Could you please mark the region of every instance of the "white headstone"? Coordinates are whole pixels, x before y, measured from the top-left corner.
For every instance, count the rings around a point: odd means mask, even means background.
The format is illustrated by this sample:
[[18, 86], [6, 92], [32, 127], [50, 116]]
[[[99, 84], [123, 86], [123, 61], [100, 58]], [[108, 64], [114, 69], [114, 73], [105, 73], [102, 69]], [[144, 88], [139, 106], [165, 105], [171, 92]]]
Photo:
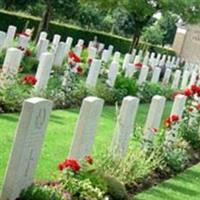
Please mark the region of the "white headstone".
[[171, 76], [172, 70], [168, 68], [165, 70], [165, 74], [164, 72], [163, 82], [162, 80], [163, 84], [166, 84], [164, 85], [168, 84]]
[[81, 57], [82, 52], [83, 48], [83, 46], [81, 45], [76, 45], [74, 51], [75, 54], [79, 57]]
[[141, 69], [140, 76], [139, 74], [138, 84], [140, 85], [146, 81], [148, 76], [149, 69], [150, 68], [144, 65], [143, 66]]
[[130, 63], [131, 56], [132, 55], [128, 53], [126, 54], [125, 55], [122, 68], [125, 70], [126, 70], [127, 64]]
[[108, 62], [110, 58], [110, 54], [109, 50], [105, 50], [107, 49], [103, 50], [101, 60], [106, 63]]
[[12, 47], [12, 43], [13, 43], [16, 32], [16, 27], [11, 25], [8, 27], [8, 28], [6, 36], [4, 43], [4, 48], [7, 48]]
[[94, 58], [90, 67], [88, 75], [86, 81], [86, 85], [89, 87], [95, 87], [97, 83], [98, 77], [100, 72], [101, 66], [101, 60], [95, 59]]
[[51, 47], [51, 52], [54, 53], [56, 52], [61, 38], [61, 36], [57, 34], [55, 34], [53, 38], [52, 44]]
[[84, 44], [84, 40], [83, 39], [79, 39], [77, 45], [82, 46], [82, 48]]
[[41, 40], [46, 39], [47, 39], [47, 33], [43, 31], [44, 32], [41, 32], [36, 46], [36, 48], [37, 50], [40, 45]]
[[131, 63], [128, 63], [126, 67], [125, 68], [125, 77], [132, 77], [134, 73], [136, 70], [134, 67], [135, 66]]
[[106, 82], [107, 82], [107, 83], [110, 87], [114, 87], [118, 72], [118, 62], [113, 61], [110, 66], [108, 74], [108, 78]]
[[22, 50], [23, 48], [25, 52], [27, 48], [29, 43], [30, 37], [23, 35], [19, 35], [18, 40], [18, 45], [17, 46], [22, 48]]
[[184, 95], [178, 94], [180, 95], [176, 95], [176, 97], [175, 97], [171, 113], [171, 115], [175, 115], [179, 116], [180, 120], [182, 118], [183, 112], [184, 110], [187, 97]]
[[197, 80], [197, 72], [194, 70], [192, 73], [191, 78], [189, 83], [189, 87], [196, 84]]
[[121, 53], [117, 51], [114, 53], [113, 60], [114, 61], [119, 62], [121, 54]]
[[13, 75], [17, 73], [19, 69], [21, 61], [23, 56], [23, 52], [20, 50], [16, 48], [9, 48], [6, 53], [5, 59], [4, 60], [3, 67], [2, 69], [4, 73]]
[[49, 40], [45, 39], [41, 39], [39, 44], [36, 50], [36, 57], [39, 61], [41, 56], [41, 55], [46, 52], [48, 51]]
[[129, 96], [124, 98], [122, 104], [118, 118], [116, 128], [114, 138], [113, 136], [112, 147], [113, 153], [117, 155], [117, 156], [124, 157], [126, 153], [128, 146], [129, 141], [133, 132], [134, 127], [133, 127], [135, 120], [138, 108], [139, 102], [139, 98]]
[[88, 49], [88, 59], [94, 59], [96, 57], [97, 49], [95, 47], [91, 47], [89, 48]]
[[66, 43], [64, 42], [60, 42], [57, 49], [54, 60], [54, 65], [57, 66], [61, 66], [63, 63], [64, 59], [66, 56]]
[[158, 83], [159, 81], [160, 74], [161, 72], [161, 68], [157, 67], [155, 67], [153, 71], [153, 73], [151, 81], [153, 83]]
[[66, 44], [66, 51], [65, 49], [66, 54], [68, 54], [72, 46], [73, 40], [73, 38], [69, 37], [67, 37]]
[[101, 52], [102, 52], [105, 46], [103, 43], [100, 43], [98, 49], [99, 54]]
[[19, 197], [19, 195], [23, 189], [25, 189], [30, 186], [33, 182], [34, 176], [36, 170], [37, 164], [41, 151], [48, 122], [48, 119], [51, 111], [52, 105], [50, 101], [40, 98], [32, 98], [24, 101], [23, 107], [18, 126], [13, 147], [6, 173], [4, 181], [0, 198], [2, 200], [14, 200]]
[[81, 108], [79, 117], [74, 134], [74, 136], [69, 155], [68, 157], [72, 159], [76, 159], [79, 160], [83, 158], [91, 153], [92, 147], [94, 142], [97, 125], [98, 122], [102, 111], [104, 102], [102, 99], [95, 97], [88, 97], [83, 100], [83, 102]]
[[148, 140], [152, 141], [154, 137], [155, 131], [159, 129], [163, 113], [165, 105], [166, 99], [165, 97], [159, 96], [157, 95], [153, 97], [151, 103], [147, 118], [144, 131], [144, 137], [147, 141]]
[[172, 84], [172, 89], [177, 89], [179, 86], [181, 75], [181, 70], [176, 70], [174, 76]]
[[35, 85], [35, 87], [36, 91], [40, 91], [46, 89], [50, 75], [51, 70], [52, 68], [54, 55], [52, 53], [46, 52], [47, 53], [43, 53], [41, 56], [38, 68], [36, 73], [36, 77], [37, 81]]
[[183, 90], [187, 88], [189, 80], [190, 74], [190, 72], [186, 70], [185, 70], [183, 74], [181, 85], [181, 90]]

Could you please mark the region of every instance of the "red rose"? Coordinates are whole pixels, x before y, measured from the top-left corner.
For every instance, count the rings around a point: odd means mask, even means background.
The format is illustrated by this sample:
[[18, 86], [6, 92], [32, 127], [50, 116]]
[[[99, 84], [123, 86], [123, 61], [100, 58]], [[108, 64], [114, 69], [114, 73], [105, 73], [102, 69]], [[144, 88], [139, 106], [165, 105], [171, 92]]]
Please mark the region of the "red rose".
[[71, 51], [70, 53], [69, 51], [69, 57], [73, 60], [78, 63], [81, 62], [80, 56], [79, 58], [75, 53]]
[[90, 58], [88, 59], [88, 63], [90, 66], [93, 60], [92, 59], [92, 58]]
[[35, 77], [36, 76], [31, 75], [27, 75], [23, 78], [22, 82], [23, 80], [23, 83], [27, 84], [34, 85], [36, 84], [37, 80]]
[[86, 156], [85, 159], [88, 163], [92, 165], [93, 163], [93, 158], [90, 156]]
[[193, 108], [191, 107], [189, 107], [188, 110], [189, 112], [193, 112]]
[[197, 93], [198, 91], [198, 86], [194, 85], [193, 86], [192, 84], [191, 89], [193, 93]]
[[64, 164], [65, 166], [65, 168], [71, 168], [74, 172], [78, 172], [80, 170], [80, 166], [78, 162], [77, 161], [72, 159], [67, 159], [69, 160], [65, 160]]
[[188, 97], [191, 97], [193, 94], [192, 90], [188, 89], [187, 88], [184, 92], [184, 95]]
[[58, 168], [61, 172], [62, 171], [65, 169], [65, 165], [62, 163], [61, 162], [58, 166]]
[[136, 69], [141, 69], [143, 65], [141, 64], [143, 63], [137, 63], [134, 65]]
[[83, 68], [80, 66], [79, 65], [76, 69], [76, 72], [80, 74], [84, 73], [83, 72]]
[[172, 115], [171, 117], [171, 121], [174, 122], [175, 122], [179, 121], [179, 116], [177, 115]]

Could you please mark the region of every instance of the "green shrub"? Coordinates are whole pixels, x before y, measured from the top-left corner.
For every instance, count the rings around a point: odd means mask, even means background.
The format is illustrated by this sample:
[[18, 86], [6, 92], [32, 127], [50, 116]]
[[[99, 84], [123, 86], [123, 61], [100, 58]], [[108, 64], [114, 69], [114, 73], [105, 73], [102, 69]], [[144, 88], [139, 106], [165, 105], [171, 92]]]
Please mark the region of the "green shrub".
[[126, 92], [125, 96], [131, 95], [132, 96], [136, 96], [138, 88], [137, 83], [137, 81], [135, 79], [131, 78], [127, 78], [122, 75], [121, 75], [117, 77], [115, 84], [115, 89], [127, 91]]
[[49, 188], [46, 186], [32, 185], [34, 186], [31, 186], [27, 189], [22, 192], [19, 199], [22, 200], [64, 200], [61, 195], [56, 189], [50, 188]]
[[[131, 40], [118, 36], [102, 32], [97, 31], [85, 30], [71, 25], [60, 23], [55, 22], [51, 22], [50, 26], [49, 27], [48, 35], [49, 39], [52, 39], [54, 34], [59, 34], [63, 37], [61, 38], [66, 38], [67, 36], [71, 36], [74, 40], [74, 45], [81, 37], [88, 45], [89, 41], [94, 40], [94, 36], [97, 36], [99, 41], [104, 43], [106, 46], [110, 45], [114, 45], [115, 49], [116, 50], [121, 52], [122, 53], [126, 53], [130, 50]], [[23, 30], [25, 25], [28, 20], [29, 22], [29, 27], [34, 27], [36, 31], [37, 30], [40, 19], [35, 17], [29, 16], [22, 14], [0, 10], [0, 18], [4, 20], [1, 21], [0, 28], [1, 30], [6, 31], [8, 26], [11, 24], [17, 26], [19, 32]], [[163, 52], [161, 51], [166, 51], [166, 53], [171, 55], [174, 51], [166, 49], [162, 50], [164, 49], [161, 47], [153, 46], [150, 44], [143, 43], [141, 42], [139, 46], [140, 48], [161, 53]]]
[[108, 189], [107, 193], [115, 200], [128, 200], [128, 194], [124, 185], [117, 180], [116, 178], [108, 176], [109, 177], [105, 177], [105, 180], [107, 184], [107, 191]]
[[168, 86], [164, 86], [160, 84], [148, 82], [143, 83], [141, 86], [139, 86], [137, 94], [138, 97], [140, 98], [141, 102], [149, 103], [151, 100], [153, 96], [158, 95], [164, 96], [168, 99], [171, 100], [174, 93], [174, 91], [170, 88]]

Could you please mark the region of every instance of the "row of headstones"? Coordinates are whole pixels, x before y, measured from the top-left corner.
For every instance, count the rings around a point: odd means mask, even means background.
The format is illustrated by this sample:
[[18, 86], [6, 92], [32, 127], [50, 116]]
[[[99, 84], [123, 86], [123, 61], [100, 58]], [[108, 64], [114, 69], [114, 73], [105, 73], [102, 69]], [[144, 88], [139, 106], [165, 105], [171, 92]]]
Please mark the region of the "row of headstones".
[[[21, 113], [11, 154], [2, 188], [0, 199], [3, 200], [15, 200], [19, 195], [21, 191], [32, 184], [38, 161], [41, 151], [48, 122], [52, 107], [52, 103], [50, 101], [40, 98], [35, 97], [24, 101], [23, 108]], [[88, 97], [83, 100], [79, 117], [77, 122], [71, 147], [68, 158], [70, 158], [79, 160], [91, 153], [93, 144], [94, 143], [97, 126], [103, 107], [104, 102], [102, 99], [95, 97]], [[135, 97], [129, 96], [124, 98], [121, 107], [116, 126], [112, 143], [112, 150], [113, 156], [118, 155], [123, 159], [126, 153], [130, 139], [133, 133], [133, 129], [139, 104], [139, 99]], [[144, 139], [153, 140], [154, 136], [154, 130], [159, 129], [166, 101], [165, 97], [159, 96], [153, 96], [144, 129]], [[171, 113], [177, 115], [181, 118], [186, 100], [186, 97], [182, 95], [176, 95]]]
[[[53, 40], [50, 52], [48, 52], [49, 40], [47, 40], [47, 32], [41, 32], [37, 45], [36, 50], [37, 57], [40, 62], [36, 75], [37, 80], [36, 89], [44, 89], [47, 85], [52, 66], [55, 65], [59, 66], [62, 65], [63, 61], [70, 50], [72, 46], [73, 39], [70, 37], [67, 38], [66, 42], [60, 42], [62, 36], [55, 34]], [[156, 58], [154, 52], [150, 54], [147, 52], [143, 59], [143, 52], [144, 51], [140, 50], [137, 56], [135, 48], [132, 54], [126, 54], [124, 59], [122, 68], [125, 70], [125, 76], [130, 77], [134, 74], [135, 70], [134, 65], [141, 62], [143, 66], [139, 75], [138, 84], [141, 84], [146, 81], [149, 71], [149, 65], [153, 67], [153, 72], [151, 82], [156, 83], [159, 81], [161, 70], [160, 66], [164, 65], [167, 57], [166, 67], [167, 65], [163, 79], [163, 84], [168, 84], [172, 75], [172, 68], [180, 62], [179, 58], [176, 59], [175, 57], [171, 58], [172, 57], [164, 55], [158, 54]], [[89, 44], [88, 53], [88, 58], [93, 59], [86, 82], [86, 86], [95, 87], [97, 82], [98, 77], [101, 69], [101, 62], [108, 62], [112, 54], [114, 48], [111, 44], [108, 49], [109, 50], [104, 49], [104, 44], [101, 43], [96, 49], [94, 42], [91, 41]], [[198, 66], [195, 67], [186, 63], [187, 65], [184, 71], [182, 77], [182, 81], [180, 85], [182, 70], [176, 70], [172, 84], [172, 88], [175, 89], [179, 88], [184, 89], [189, 85], [194, 84], [198, 75]], [[7, 52], [3, 65], [3, 73], [17, 73], [21, 61], [23, 57], [23, 51], [15, 48], [10, 48]], [[113, 87], [118, 73], [119, 68], [120, 52], [115, 52], [108, 74], [108, 78], [107, 82], [110, 87]], [[17, 28], [13, 26], [9, 26], [4, 42], [8, 43], [11, 45]], [[24, 35], [19, 35], [19, 45], [25, 49], [27, 48], [29, 37]], [[84, 41], [80, 39], [75, 47], [75, 54], [80, 55], [83, 49]], [[95, 59], [97, 52], [102, 51], [103, 49], [101, 60]], [[190, 74], [192, 79], [189, 81]], [[45, 68], [42, 66], [47, 66]]]

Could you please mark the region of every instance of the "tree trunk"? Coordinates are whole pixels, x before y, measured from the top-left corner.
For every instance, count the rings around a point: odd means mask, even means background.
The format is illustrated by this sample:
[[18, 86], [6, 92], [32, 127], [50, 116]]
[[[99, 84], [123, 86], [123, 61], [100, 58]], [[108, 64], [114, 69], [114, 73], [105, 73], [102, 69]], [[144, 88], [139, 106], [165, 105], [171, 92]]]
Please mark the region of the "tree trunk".
[[140, 36], [139, 35], [141, 34], [133, 34], [132, 40], [129, 51], [131, 53], [133, 49], [133, 48], [138, 46]]
[[36, 36], [36, 42], [39, 38], [40, 32], [43, 31], [48, 31], [49, 24], [51, 19], [52, 9], [52, 7], [51, 0], [47, 0], [46, 3], [46, 8], [44, 12], [43, 13], [42, 19], [40, 23], [39, 24]]

